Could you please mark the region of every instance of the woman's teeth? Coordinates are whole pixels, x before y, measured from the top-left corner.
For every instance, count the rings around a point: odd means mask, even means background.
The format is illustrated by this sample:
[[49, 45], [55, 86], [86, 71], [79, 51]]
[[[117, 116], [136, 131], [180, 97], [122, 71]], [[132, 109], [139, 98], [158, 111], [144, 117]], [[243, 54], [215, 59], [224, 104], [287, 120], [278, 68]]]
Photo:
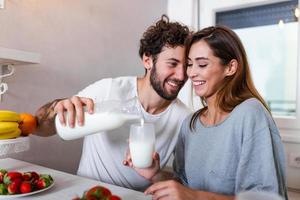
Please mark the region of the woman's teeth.
[[202, 85], [206, 83], [206, 81], [193, 81], [193, 85], [197, 86]]

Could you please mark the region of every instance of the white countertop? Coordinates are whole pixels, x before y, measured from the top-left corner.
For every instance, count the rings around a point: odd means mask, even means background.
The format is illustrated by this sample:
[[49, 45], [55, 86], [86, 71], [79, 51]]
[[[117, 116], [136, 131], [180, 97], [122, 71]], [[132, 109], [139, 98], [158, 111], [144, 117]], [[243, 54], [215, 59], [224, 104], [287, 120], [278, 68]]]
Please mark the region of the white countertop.
[[[31, 171], [35, 171], [40, 174], [49, 174], [53, 177], [54, 181], [54, 186], [48, 190], [40, 193], [21, 198], [23, 200], [71, 200], [77, 196], [82, 197], [83, 192], [96, 185], [101, 185], [110, 189], [112, 193], [119, 196], [124, 200], [142, 200], [151, 199], [151, 196], [145, 196], [143, 193], [128, 189], [112, 185], [89, 179], [78, 176], [55, 170], [30, 163], [9, 158], [0, 159], [0, 168], [3, 168], [9, 171], [18, 171], [22, 172]], [[19, 200], [20, 198], [16, 198], [14, 199]], [[0, 197], [1, 200], [1, 194]]]

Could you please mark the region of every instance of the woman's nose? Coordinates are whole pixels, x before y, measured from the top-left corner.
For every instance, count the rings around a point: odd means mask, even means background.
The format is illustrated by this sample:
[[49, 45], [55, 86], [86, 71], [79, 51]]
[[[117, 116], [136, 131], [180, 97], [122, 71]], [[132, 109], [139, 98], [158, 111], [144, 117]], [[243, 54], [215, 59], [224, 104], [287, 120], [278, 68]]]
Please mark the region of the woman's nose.
[[175, 74], [176, 72], [176, 78], [179, 80], [185, 80], [187, 76], [186, 73], [184, 66], [180, 67], [177, 68]]
[[197, 76], [197, 73], [195, 71], [193, 66], [189, 66], [187, 69], [187, 74], [189, 78], [192, 78]]

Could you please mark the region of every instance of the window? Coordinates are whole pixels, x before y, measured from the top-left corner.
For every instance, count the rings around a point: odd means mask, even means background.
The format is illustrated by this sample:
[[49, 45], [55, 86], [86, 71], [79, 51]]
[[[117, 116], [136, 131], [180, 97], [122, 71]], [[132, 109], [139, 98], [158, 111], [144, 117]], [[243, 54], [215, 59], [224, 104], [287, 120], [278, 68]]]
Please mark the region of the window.
[[254, 82], [257, 88], [271, 108], [273, 115], [280, 116], [291, 116], [295, 117], [296, 113], [297, 75], [298, 47], [298, 25], [297, 21], [299, 16], [298, 0], [293, 0], [265, 5], [249, 7], [226, 11], [216, 13], [216, 24], [226, 25], [233, 29], [240, 37], [246, 49], [249, 60]]

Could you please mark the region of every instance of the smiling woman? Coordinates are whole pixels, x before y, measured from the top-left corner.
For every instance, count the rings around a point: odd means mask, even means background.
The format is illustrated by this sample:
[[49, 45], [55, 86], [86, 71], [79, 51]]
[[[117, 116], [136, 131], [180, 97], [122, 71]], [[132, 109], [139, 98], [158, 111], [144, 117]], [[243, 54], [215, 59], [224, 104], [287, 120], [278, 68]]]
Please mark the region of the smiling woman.
[[[299, 29], [299, 0], [293, 0], [289, 1], [281, 0], [230, 0], [226, 1], [212, 0], [198, 0], [199, 5], [190, 6], [192, 1], [185, 0], [185, 5], [179, 3], [180, 0], [173, 0], [168, 3], [170, 6], [170, 13], [173, 19], [179, 19], [183, 21], [187, 24], [191, 24], [196, 30], [217, 24], [230, 25], [219, 18], [218, 14], [222, 14], [224, 20], [227, 22], [229, 17], [232, 22], [241, 22], [246, 26], [242, 27], [232, 27], [241, 39], [247, 52], [253, 76], [253, 82], [270, 107], [275, 121], [280, 131], [281, 137], [285, 145], [286, 157], [288, 157], [287, 168], [288, 184], [289, 188], [300, 189], [300, 177], [299, 168], [294, 167], [295, 159], [296, 155], [299, 156], [300, 148], [299, 144], [300, 142], [300, 89], [299, 58], [300, 54], [299, 49], [299, 38], [300, 34]], [[185, 91], [181, 92], [180, 98], [185, 100], [186, 104], [195, 110], [202, 107], [201, 102], [189, 87], [184, 87]], [[258, 13], [252, 9], [261, 9], [262, 6], [264, 11]], [[194, 16], [197, 7], [198, 11], [197, 16]], [[270, 25], [270, 19], [274, 20]], [[199, 22], [198, 26], [193, 22]], [[262, 24], [267, 21], [269, 24]], [[241, 12], [244, 8], [246, 12]], [[278, 2], [280, 6], [276, 5]]]

